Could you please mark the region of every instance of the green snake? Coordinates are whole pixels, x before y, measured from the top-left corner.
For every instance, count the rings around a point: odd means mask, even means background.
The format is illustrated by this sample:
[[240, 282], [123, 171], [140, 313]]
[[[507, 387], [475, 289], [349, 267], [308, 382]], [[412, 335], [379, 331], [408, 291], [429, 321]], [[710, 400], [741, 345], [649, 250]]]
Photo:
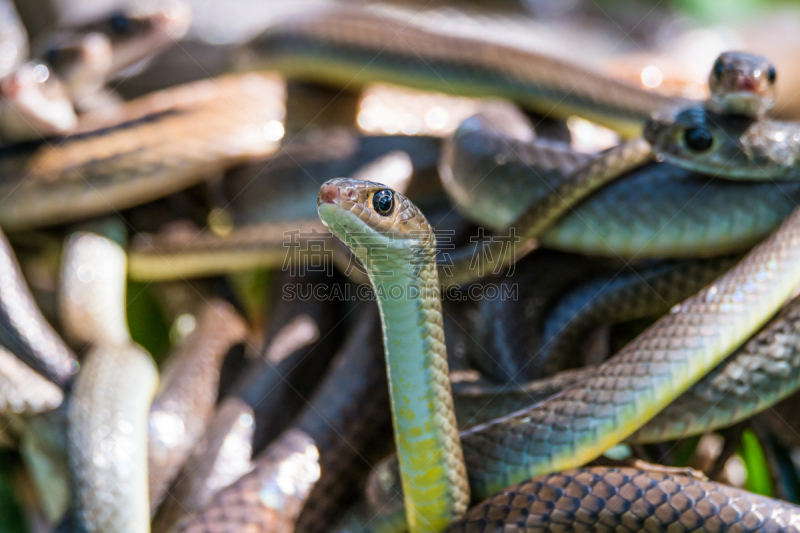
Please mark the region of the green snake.
[[320, 187], [318, 210], [323, 223], [349, 246], [365, 266], [378, 298], [384, 337], [396, 442], [401, 467], [409, 528], [413, 532], [442, 530], [455, 517], [465, 513], [470, 496], [452, 401], [445, 348], [438, 279], [435, 262], [436, 240], [433, 231], [422, 214], [408, 200], [379, 184], [350, 180], [332, 180]]
[[[800, 282], [800, 211], [794, 212], [773, 235], [748, 254], [736, 267], [693, 297], [686, 300], [587, 377], [570, 388], [545, 401], [501, 419], [462, 432], [461, 439], [473, 500], [484, 498], [531, 477], [584, 464], [634, 432], [706, 374], [749, 337], [774, 314]], [[431, 232], [420, 212], [405, 198], [377, 184], [336, 180], [320, 188], [320, 218], [361, 257], [370, 271], [390, 270], [407, 285], [422, 271], [429, 279], [431, 270], [430, 238], [420, 238], [421, 228]], [[391, 376], [392, 350], [418, 354], [418, 358], [430, 357], [428, 336], [439, 334], [426, 326], [431, 313], [425, 313], [416, 327], [416, 333], [398, 339], [389, 329], [384, 333]], [[383, 324], [390, 329], [394, 320], [392, 312], [408, 313], [409, 309], [438, 309], [438, 291], [422, 291], [420, 299], [437, 301], [390, 301], [382, 307]], [[439, 501], [440, 509], [454, 511], [446, 496]], [[389, 195], [393, 200], [387, 217], [381, 214], [388, 205], [383, 199]], [[400, 476], [405, 475], [400, 445]], [[415, 386], [422, 387], [425, 379], [417, 376]], [[396, 434], [399, 445], [406, 439]], [[381, 530], [375, 520], [370, 527]], [[397, 517], [386, 519], [398, 524]], [[432, 370], [426, 367], [420, 377]], [[453, 415], [441, 414], [443, 420]]]

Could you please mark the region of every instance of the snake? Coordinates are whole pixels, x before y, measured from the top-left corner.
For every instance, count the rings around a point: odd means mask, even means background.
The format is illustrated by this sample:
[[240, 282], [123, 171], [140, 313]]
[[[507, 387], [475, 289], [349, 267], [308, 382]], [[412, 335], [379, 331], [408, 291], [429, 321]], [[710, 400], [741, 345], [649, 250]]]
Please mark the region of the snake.
[[149, 532], [150, 505], [148, 500], [147, 435], [149, 408], [157, 387], [158, 377], [156, 366], [149, 354], [134, 344], [98, 344], [88, 353], [76, 380], [70, 405], [68, 441], [70, 469], [74, 476], [73, 483], [75, 506], [73, 521], [84, 531], [120, 531]]
[[66, 335], [82, 345], [103, 344], [123, 344], [131, 342], [126, 315], [120, 311], [126, 309], [126, 285], [120, 277], [125, 275], [127, 259], [123, 248], [106, 237], [91, 232], [76, 232], [70, 236], [64, 247], [61, 272], [60, 305], [60, 314]]
[[127, 326], [125, 291], [126, 262], [123, 247], [98, 234], [78, 233], [70, 239], [65, 252], [65, 297], [62, 302], [75, 337], [88, 343], [91, 347], [76, 378], [68, 408], [67, 447], [70, 469], [73, 475], [74, 524], [83, 531], [107, 531], [111, 530], [148, 531], [149, 504], [148, 499], [148, 420], [150, 405], [157, 388], [158, 374], [153, 357], [132, 341]]
[[104, 87], [106, 82], [119, 76], [128, 69], [139, 68], [137, 64], [146, 62], [174, 40], [180, 39], [187, 32], [191, 14], [186, 4], [180, 1], [171, 1], [152, 6], [148, 10], [136, 6], [125, 11], [115, 11], [100, 19], [80, 26], [62, 27], [49, 31], [33, 45], [33, 55], [40, 58], [51, 68], [53, 73], [64, 85], [74, 106], [79, 113], [107, 111], [120, 104], [119, 98]]
[[[319, 477], [312, 489], [295, 525], [295, 531], [324, 531], [331, 516], [337, 512], [339, 506], [356, 492], [356, 482], [378, 453], [386, 448], [385, 437], [390, 429], [388, 392], [382, 358], [378, 356], [382, 349], [377, 310], [373, 304], [368, 304], [359, 309], [355, 324], [337, 353], [332, 371], [326, 377], [290, 430], [308, 436], [319, 451]], [[199, 520], [209, 528], [211, 524], [224, 529], [237, 529], [245, 527], [253, 521], [250, 517], [260, 515], [271, 502], [254, 494], [259, 487], [251, 483], [230, 485], [203, 511]], [[280, 476], [281, 486], [288, 492], [293, 485], [303, 487], [307, 482], [303, 471], [286, 469]], [[274, 454], [273, 449], [284, 445], [279, 437], [256, 459], [256, 463], [264, 463]], [[261, 476], [261, 486], [268, 487], [275, 482], [275, 477]], [[177, 531], [194, 531], [193, 520], [186, 520], [186, 525]], [[233, 513], [227, 505], [229, 501], [243, 502]], [[342, 387], [342, 379], [349, 380], [345, 391]]]
[[165, 497], [169, 487], [203, 435], [213, 414], [219, 388], [220, 370], [225, 357], [232, 346], [243, 341], [247, 332], [244, 321], [229, 303], [216, 299], [211, 299], [198, 311], [195, 329], [169, 357], [162, 370], [159, 390], [156, 394], [150, 407], [148, 441], [149, 500], [151, 509], [155, 510]]
[[776, 97], [775, 86], [777, 75], [774, 65], [765, 57], [743, 52], [732, 51], [721, 53], [715, 61], [709, 77], [710, 96], [705, 106], [717, 113], [742, 115], [756, 118], [763, 117], [774, 105]]
[[[682, 302], [585, 379], [545, 401], [490, 423], [476, 426], [461, 433], [461, 443], [469, 477], [472, 500], [477, 501], [534, 476], [579, 466], [603, 453], [606, 449], [629, 436], [706, 374], [748, 338], [777, 311], [800, 282], [798, 239], [800, 235], [800, 211], [793, 213], [772, 236], [756, 247], [733, 269], [694, 296]], [[355, 182], [332, 182], [320, 189], [320, 217], [357, 252], [366, 256], [370, 248], [361, 244], [369, 239], [384, 244], [392, 235], [394, 257], [418, 257], [431, 245], [419, 236], [419, 227], [427, 225], [421, 213], [404, 198], [380, 185]], [[379, 260], [391, 255], [383, 250], [367, 260], [418, 282], [415, 277], [426, 265], [425, 261]], [[421, 321], [416, 334], [404, 338], [414, 342], [437, 333]], [[387, 203], [379, 201], [388, 195], [394, 200], [390, 217], [380, 216]], [[438, 300], [437, 292], [426, 292], [421, 298]], [[437, 308], [436, 303], [414, 302], [415, 306]], [[388, 353], [392, 336], [385, 334]], [[385, 324], [393, 322], [383, 309]], [[369, 527], [380, 530], [377, 518]], [[409, 228], [397, 222], [411, 220]], [[406, 354], [417, 348], [404, 346]], [[427, 272], [432, 270], [428, 256]]]
[[41, 313], [30, 292], [10, 244], [4, 234], [0, 233], [0, 325], [0, 344], [37, 372], [63, 389], [68, 387], [79, 367], [77, 357], [50, 325]]
[[263, 125], [282, 117], [283, 84], [274, 77], [252, 73], [239, 76], [196, 82], [139, 98], [124, 104], [118, 120], [110, 122], [89, 116], [82, 121], [75, 132], [57, 141], [43, 141], [7, 145], [0, 148], [0, 167], [4, 171], [0, 185], [0, 225], [8, 231], [27, 229], [66, 222], [123, 209], [173, 193], [213, 177], [231, 166], [275, 153], [279, 146], [262, 131]]
[[[376, 183], [340, 179], [327, 182], [320, 188], [318, 209], [321, 219], [334, 235], [346, 242], [365, 266], [378, 298], [383, 332], [395, 438], [398, 452], [410, 531], [440, 531], [455, 517], [463, 515], [469, 501], [469, 491], [450, 389], [435, 257], [435, 235], [420, 211], [405, 198]], [[384, 260], [373, 262], [374, 255]]]
[[642, 531], [659, 530], [674, 532], [708, 532], [724, 530], [744, 533], [760, 531], [797, 532], [800, 513], [798, 507], [778, 500], [758, 495], [691, 475], [633, 468], [597, 467], [571, 470], [536, 477], [507, 489], [475, 506], [462, 521], [449, 528], [452, 533], [484, 533], [501, 531], [505, 528], [536, 531], [573, 530], [581, 531], [612, 530]]
[[[125, 288], [125, 254], [121, 247], [108, 239], [92, 233], [78, 232], [68, 238], [63, 260], [61, 307], [66, 329], [75, 339], [96, 347], [87, 360], [94, 368], [84, 369], [79, 375], [70, 416], [70, 456], [74, 469], [95, 471], [83, 478], [84, 472], [75, 472], [79, 480], [75, 488], [78, 520], [87, 528], [105, 530], [149, 522], [150, 513], [142, 514], [138, 504], [143, 501], [154, 510], [163, 498], [169, 485], [202, 435], [211, 416], [217, 395], [220, 367], [229, 347], [244, 338], [246, 327], [228, 303], [212, 300], [201, 310], [197, 328], [170, 358], [158, 391], [153, 390], [158, 377], [150, 356], [134, 345], [127, 328]], [[115, 464], [116, 471], [107, 466], [93, 467], [82, 463], [87, 459]], [[142, 433], [146, 443], [144, 447], [148, 465], [140, 463]], [[142, 388], [132, 395], [127, 379], [135, 386], [140, 377]], [[147, 407], [146, 425], [142, 428], [138, 416]], [[99, 431], [100, 437], [111, 438], [119, 449], [109, 448], [108, 441], [96, 436]], [[127, 499], [137, 503], [128, 510], [122, 510]], [[104, 436], [102, 427], [109, 424], [115, 429]], [[146, 485], [141, 484], [141, 471], [145, 474]], [[123, 490], [112, 488], [118, 481]]]
[[730, 179], [757, 179], [792, 180], [798, 178], [797, 161], [800, 151], [800, 124], [769, 119], [757, 120], [742, 116], [721, 115], [701, 106], [686, 108], [670, 119], [654, 118], [645, 128], [645, 137], [652, 143], [654, 152], [663, 160], [683, 167]]
[[[800, 300], [794, 298], [753, 337], [630, 437], [627, 441], [636, 444], [674, 440], [733, 425], [771, 406], [795, 392], [800, 385], [798, 330], [800, 326]], [[515, 383], [499, 386], [464, 383], [454, 387], [455, 403], [460, 427], [488, 422], [532, 405], [564, 390], [590, 375], [594, 369], [584, 368], [559, 372], [552, 377], [519, 385]]]
[[[154, 234], [138, 234], [129, 248], [130, 274], [133, 279], [146, 281], [199, 276], [273, 266], [283, 266], [288, 259], [298, 263], [305, 255], [314, 253], [311, 245], [324, 243], [334, 262], [345, 270], [350, 260], [350, 252], [335, 244], [318, 220], [315, 207], [318, 188], [321, 183], [337, 176], [358, 176], [384, 180], [398, 188], [405, 187], [410, 171], [419, 181], [435, 171], [440, 142], [436, 139], [424, 137], [389, 136], [357, 137], [347, 130], [337, 128], [323, 131], [310, 131], [296, 138], [273, 157], [251, 162], [229, 172], [225, 181], [225, 194], [230, 200], [229, 210], [234, 226], [230, 232], [223, 233], [175, 224]], [[405, 154], [410, 154], [410, 168]]]
[[[618, 178], [592, 194], [544, 231], [539, 238], [543, 247], [569, 252], [629, 259], [667, 259], [707, 257], [742, 252], [761, 240], [791, 212], [795, 203], [786, 197], [800, 193], [793, 182], [782, 183], [720, 180], [668, 163], [646, 165]], [[457, 210], [476, 223], [499, 233], [510, 227], [530, 203], [550, 194], [563, 179], [563, 172], [571, 172], [594, 158], [574, 153], [562, 144], [544, 140], [527, 142], [512, 134], [490, 117], [480, 115], [467, 119], [445, 144], [440, 167], [444, 185]]]
[[19, 66], [11, 73], [0, 80], [0, 93], [3, 99], [0, 109], [0, 137], [7, 142], [37, 141], [45, 137], [64, 135], [74, 130], [77, 125], [78, 120], [63, 84], [52, 74], [48, 66], [38, 61], [30, 61]]
[[267, 29], [241, 49], [237, 68], [279, 70], [288, 76], [348, 87], [360, 87], [369, 82], [380, 81], [463, 96], [505, 97], [529, 109], [550, 117], [564, 119], [572, 115], [579, 115], [632, 136], [640, 134], [643, 123], [656, 110], [682, 105], [682, 101], [629, 85], [586, 68], [532, 51], [476, 38], [468, 38], [427, 26], [410, 14], [338, 7], [289, 17]]
[[222, 402], [207, 426], [204, 435], [192, 451], [175, 483], [159, 507], [153, 519], [152, 532], [159, 533], [170, 531], [180, 523], [186, 516], [202, 512], [210, 503], [213, 497], [219, 490], [232, 484], [238, 479], [252, 470], [252, 443], [255, 426], [252, 408], [239, 398], [225, 398]]

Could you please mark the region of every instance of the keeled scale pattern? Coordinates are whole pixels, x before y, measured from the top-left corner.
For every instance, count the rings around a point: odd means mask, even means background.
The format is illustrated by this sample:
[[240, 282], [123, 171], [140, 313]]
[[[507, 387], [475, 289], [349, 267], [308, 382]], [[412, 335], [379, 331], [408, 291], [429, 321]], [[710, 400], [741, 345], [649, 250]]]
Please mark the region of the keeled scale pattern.
[[755, 336], [730, 357], [663, 410], [651, 421], [631, 436], [630, 441], [639, 443], [670, 440], [701, 433], [736, 423], [776, 403], [795, 391], [800, 385], [800, 298], [795, 298]]
[[147, 432], [149, 407], [158, 382], [157, 369], [151, 357], [139, 347], [131, 345], [95, 347], [88, 355], [76, 380], [69, 408], [68, 445], [70, 468], [73, 475], [75, 518], [79, 530], [89, 532], [123, 531], [129, 533], [147, 533], [150, 529], [150, 512], [147, 495]]
[[589, 379], [553, 398], [515, 415], [462, 433], [462, 442], [474, 497], [484, 497], [527, 478], [584, 464], [627, 437], [707, 373], [768, 320], [800, 283], [800, 211], [795, 211], [773, 235], [750, 253], [732, 270], [693, 297], [678, 305], [599, 368]]
[[[395, 206], [390, 216], [381, 216], [372, 209], [372, 194], [386, 187], [375, 183], [344, 179], [328, 181], [320, 190], [320, 199], [334, 197], [338, 208], [333, 211], [320, 209], [320, 216], [333, 233], [343, 240], [367, 267], [376, 290], [401, 287], [405, 290], [403, 299], [380, 298], [382, 315], [396, 313], [402, 320], [411, 315], [413, 331], [389, 331], [397, 325], [390, 317], [382, 316], [385, 342], [415, 342], [421, 338], [424, 361], [412, 363], [425, 369], [422, 377], [412, 376], [411, 370], [405, 375], [409, 380], [424, 380], [424, 394], [433, 417], [428, 419], [429, 413], [416, 413], [411, 417], [395, 414], [395, 428], [406, 422], [406, 435], [395, 435], [399, 447], [404, 445], [409, 464], [405, 465], [403, 484], [407, 501], [422, 503], [417, 510], [423, 517], [413, 526], [426, 531], [440, 524], [426, 524], [423, 520], [442, 520], [463, 514], [469, 501], [469, 490], [461, 452], [450, 386], [439, 294], [439, 282], [435, 261], [436, 242], [432, 229], [422, 213], [404, 196], [394, 192]], [[351, 219], [353, 215], [370, 228], [369, 233], [394, 236], [388, 247], [379, 247], [373, 256], [369, 246], [357, 241], [371, 238], [357, 233], [365, 231]], [[392, 389], [394, 404], [404, 405], [402, 384], [398, 381]], [[420, 293], [413, 298], [408, 291], [415, 286]], [[397, 418], [414, 419], [410, 423]], [[429, 445], [435, 438], [436, 446]], [[418, 421], [425, 417], [424, 425]]]
[[226, 533], [232, 531], [293, 533], [295, 522], [310, 491], [320, 474], [318, 450], [311, 439], [303, 432], [290, 429], [256, 458], [254, 470], [243, 476], [233, 484], [217, 493], [204, 511], [195, 516], [188, 517], [173, 531], [184, 533]]
[[776, 533], [792, 533], [800, 531], [800, 509], [794, 505], [746, 492], [742, 490], [688, 476], [628, 468], [598, 468], [572, 470], [538, 477], [510, 488], [472, 508], [464, 519], [451, 527], [450, 533], [498, 533], [506, 531], [568, 533], [590, 532], [707, 533], [747, 533], [751, 532]]
[[161, 388], [150, 408], [148, 443], [150, 509], [158, 506], [173, 479], [185, 462], [198, 440], [202, 437], [209, 420], [213, 414], [219, 386], [219, 371], [225, 356], [232, 345], [242, 340], [246, 333], [246, 326], [243, 320], [228, 303], [220, 300], [212, 300], [205, 305], [199, 314], [196, 328], [170, 358], [163, 373]]

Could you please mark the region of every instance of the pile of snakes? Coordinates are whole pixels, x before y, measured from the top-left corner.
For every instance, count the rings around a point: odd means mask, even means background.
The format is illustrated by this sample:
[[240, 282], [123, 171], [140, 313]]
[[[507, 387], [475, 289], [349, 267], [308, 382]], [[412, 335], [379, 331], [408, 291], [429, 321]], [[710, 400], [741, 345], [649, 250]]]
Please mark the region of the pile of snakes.
[[[739, 51], [723, 52], [710, 69], [705, 101], [671, 96], [527, 48], [438, 30], [411, 12], [335, 4], [282, 17], [247, 42], [228, 49], [220, 72], [131, 96], [117, 92], [122, 77], [143, 76], [164, 49], [181, 49], [192, 11], [178, 0], [53, 29], [30, 41], [12, 3], [0, 0], [0, 229], [0, 445], [16, 458], [12, 484], [30, 531], [130, 533], [205, 532], [351, 533], [549, 531], [800, 532], [799, 483], [790, 451], [800, 446], [796, 393], [800, 385], [800, 124], [772, 119], [777, 71], [768, 58]], [[470, 109], [442, 134], [442, 107], [427, 108], [428, 131], [366, 132], [360, 107], [375, 86]], [[772, 470], [771, 497], [746, 491], [733, 466], [749, 438]], [[568, 125], [575, 117], [613, 131], [618, 143], [592, 153], [575, 150]], [[166, 345], [142, 345], [160, 326]]]

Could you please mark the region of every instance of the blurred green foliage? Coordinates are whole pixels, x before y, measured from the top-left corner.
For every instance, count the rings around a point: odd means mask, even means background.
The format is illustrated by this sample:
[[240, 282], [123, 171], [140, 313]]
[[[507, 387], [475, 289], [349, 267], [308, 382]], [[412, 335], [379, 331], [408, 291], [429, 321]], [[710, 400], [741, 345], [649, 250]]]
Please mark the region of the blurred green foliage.
[[12, 452], [2, 452], [0, 455], [0, 532], [5, 533], [24, 533], [27, 531], [24, 516], [16, 497], [17, 495], [14, 485], [13, 475], [14, 467], [19, 464], [19, 458], [17, 454]]
[[767, 496], [773, 496], [772, 478], [768, 462], [758, 438], [755, 433], [750, 429], [745, 429], [742, 435], [739, 453], [745, 465], [747, 476], [745, 488], [749, 491]]
[[157, 362], [161, 361], [170, 347], [169, 334], [169, 326], [157, 301], [152, 292], [154, 285], [129, 281], [127, 288], [127, 310], [129, 330], [134, 341], [146, 349], [154, 358]]
[[672, 0], [674, 5], [702, 23], [725, 23], [744, 19], [762, 12], [768, 9], [773, 9], [788, 5], [797, 6], [798, 2], [794, 0]]

